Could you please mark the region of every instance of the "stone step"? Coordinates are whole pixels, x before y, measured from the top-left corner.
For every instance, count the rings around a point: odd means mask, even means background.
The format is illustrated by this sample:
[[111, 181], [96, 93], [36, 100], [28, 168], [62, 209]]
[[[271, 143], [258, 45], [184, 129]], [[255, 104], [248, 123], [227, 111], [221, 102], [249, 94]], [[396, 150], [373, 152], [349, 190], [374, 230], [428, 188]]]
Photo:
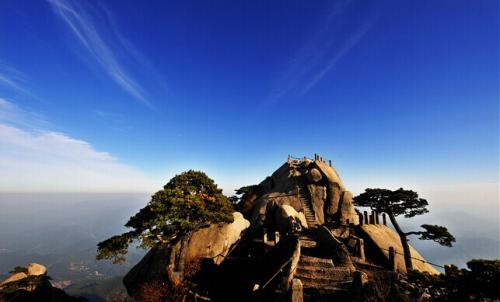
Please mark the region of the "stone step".
[[331, 268], [324, 267], [310, 266], [300, 266], [296, 268], [295, 274], [298, 276], [311, 278], [320, 277], [328, 278], [329, 276], [334, 275], [330, 270]]
[[355, 265], [358, 267], [370, 270], [378, 271], [387, 269], [382, 266], [370, 263], [367, 263], [366, 260], [362, 260], [357, 257], [353, 257], [351, 256]]
[[301, 280], [304, 289], [309, 288], [326, 289], [330, 289], [332, 290], [344, 288], [346, 286], [352, 284], [352, 280], [345, 280], [335, 281], [318, 278], [312, 278], [314, 279], [302, 277], [297, 276], [296, 278]]
[[310, 197], [306, 194], [304, 193], [306, 189], [307, 188], [301, 187], [300, 189], [299, 198], [303, 206], [303, 210], [306, 220], [308, 227], [313, 228], [315, 228], [318, 224], [312, 205], [310, 201]]
[[300, 243], [301, 247], [309, 248], [313, 248], [316, 247], [317, 244], [316, 241], [310, 240], [302, 240], [301, 238]]
[[345, 269], [333, 268], [322, 268], [314, 267], [316, 268], [306, 267], [298, 267], [295, 273], [295, 276], [300, 279], [305, 279], [318, 280], [322, 282], [321, 280], [330, 282], [343, 281], [348, 281], [352, 280], [352, 275], [350, 271]]
[[[302, 281], [304, 289], [305, 288], [322, 287], [326, 287], [330, 286], [339, 287], [344, 282], [351, 282], [351, 279], [337, 279], [333, 278], [313, 277], [308, 277], [299, 275], [295, 275], [294, 277], [299, 279]], [[341, 283], [339, 284], [337, 286], [337, 283]]]
[[348, 268], [339, 266], [322, 266], [323, 262], [321, 265], [310, 264], [312, 263], [299, 262], [298, 267], [299, 270], [313, 273], [316, 272], [328, 272], [331, 274], [341, 274], [344, 276], [351, 276], [351, 272]]
[[332, 259], [328, 259], [315, 257], [311, 256], [301, 255], [300, 258], [298, 266], [305, 265], [316, 265], [328, 267], [334, 267]]
[[[341, 294], [345, 295], [348, 294], [348, 286], [345, 284], [341, 284], [335, 285], [323, 285], [322, 286], [314, 285], [312, 287], [308, 286], [304, 286], [304, 301], [311, 301], [307, 298], [319, 298], [317, 297], [332, 295]], [[322, 301], [329, 301], [327, 300], [319, 300]]]
[[319, 272], [323, 272], [329, 269], [333, 268], [333, 267], [322, 265], [324, 264], [319, 265], [315, 264], [311, 264], [299, 263], [296, 269], [296, 272], [309, 272], [314, 273], [315, 271]]

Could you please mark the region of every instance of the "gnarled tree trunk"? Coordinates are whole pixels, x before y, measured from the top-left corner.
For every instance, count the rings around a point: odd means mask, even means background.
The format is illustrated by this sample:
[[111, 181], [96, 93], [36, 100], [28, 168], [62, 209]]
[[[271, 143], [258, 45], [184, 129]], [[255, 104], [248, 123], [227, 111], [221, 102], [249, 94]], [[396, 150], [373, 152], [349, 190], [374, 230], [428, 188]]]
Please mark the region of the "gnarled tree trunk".
[[393, 225], [400, 238], [404, 254], [404, 258], [406, 270], [408, 272], [414, 269], [412, 264], [410, 248], [408, 242], [406, 234], [404, 233], [399, 225], [396, 220], [394, 214], [390, 211], [387, 212], [387, 213], [391, 222]]

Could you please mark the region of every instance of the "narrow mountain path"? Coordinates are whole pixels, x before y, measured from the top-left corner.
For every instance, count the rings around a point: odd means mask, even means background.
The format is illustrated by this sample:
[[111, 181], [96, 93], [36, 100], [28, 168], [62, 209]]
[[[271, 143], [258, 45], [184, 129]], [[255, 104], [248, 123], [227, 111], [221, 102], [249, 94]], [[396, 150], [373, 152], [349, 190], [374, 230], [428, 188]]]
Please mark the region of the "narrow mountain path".
[[303, 285], [304, 295], [304, 301], [313, 302], [329, 301], [334, 298], [339, 298], [343, 297], [348, 293], [347, 288], [352, 282], [351, 272], [346, 267], [335, 267], [332, 259], [327, 257], [318, 249], [316, 240], [310, 235], [304, 235], [299, 238], [301, 246], [301, 256], [295, 274], [294, 278], [300, 279]]
[[306, 186], [302, 185], [298, 186], [299, 192], [299, 198], [302, 204], [304, 211], [305, 218], [308, 225], [308, 228], [316, 228], [319, 224], [316, 218], [316, 216], [313, 208], [309, 191]]

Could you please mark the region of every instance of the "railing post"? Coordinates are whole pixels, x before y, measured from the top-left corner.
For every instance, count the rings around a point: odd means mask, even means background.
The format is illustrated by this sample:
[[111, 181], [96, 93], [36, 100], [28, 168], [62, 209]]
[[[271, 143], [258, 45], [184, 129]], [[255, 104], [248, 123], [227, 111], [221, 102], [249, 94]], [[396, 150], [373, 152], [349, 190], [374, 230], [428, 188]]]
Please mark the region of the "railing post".
[[291, 302], [303, 302], [303, 286], [301, 280], [299, 279], [294, 278], [292, 281], [292, 285]]
[[360, 238], [359, 241], [359, 258], [364, 261], [365, 259], [364, 242], [364, 240]]
[[375, 224], [379, 224], [379, 213], [376, 211], [374, 211], [375, 219]]
[[384, 213], [382, 214], [383, 224], [386, 225], [387, 225], [386, 214]]
[[393, 246], [389, 247], [389, 270], [394, 271], [396, 271], [395, 252], [395, 250]]
[[260, 288], [259, 284], [255, 284], [252, 291], [252, 302], [260, 302]]
[[369, 218], [370, 222], [370, 224], [375, 224], [374, 218], [374, 214], [373, 211], [372, 211]]
[[353, 283], [356, 287], [360, 288], [368, 282], [368, 278], [367, 274], [361, 271], [355, 271], [353, 274]]
[[329, 166], [332, 167], [332, 162], [333, 161], [329, 160]]
[[362, 226], [364, 222], [364, 217], [360, 212], [358, 216], [359, 216], [359, 225]]
[[368, 218], [368, 214], [367, 211], [364, 211], [364, 219], [366, 224], [369, 224], [370, 223]]

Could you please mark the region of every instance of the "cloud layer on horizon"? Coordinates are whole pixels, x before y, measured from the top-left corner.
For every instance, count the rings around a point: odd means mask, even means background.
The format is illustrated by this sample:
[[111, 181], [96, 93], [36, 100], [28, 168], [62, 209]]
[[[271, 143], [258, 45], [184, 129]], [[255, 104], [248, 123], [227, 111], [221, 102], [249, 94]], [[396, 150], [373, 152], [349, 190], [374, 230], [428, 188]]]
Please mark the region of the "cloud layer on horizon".
[[11, 102], [0, 98], [0, 191], [23, 192], [59, 192], [63, 191], [114, 192], [151, 192], [153, 188], [157, 187], [153, 180], [142, 172], [117, 160], [109, 153], [96, 150], [92, 145], [85, 141], [76, 139], [62, 133], [49, 130], [42, 128], [40, 123], [29, 123], [33, 114], [23, 110]]

